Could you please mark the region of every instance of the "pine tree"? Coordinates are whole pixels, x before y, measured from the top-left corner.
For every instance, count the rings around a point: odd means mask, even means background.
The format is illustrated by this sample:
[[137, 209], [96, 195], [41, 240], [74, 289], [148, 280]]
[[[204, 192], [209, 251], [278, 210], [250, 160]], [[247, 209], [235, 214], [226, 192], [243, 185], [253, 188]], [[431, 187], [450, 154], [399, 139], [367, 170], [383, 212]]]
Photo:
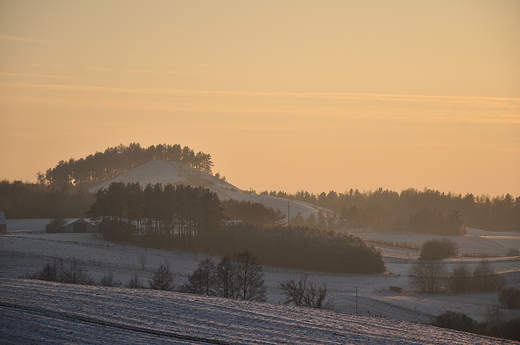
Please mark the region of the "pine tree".
[[154, 270], [154, 277], [149, 282], [150, 288], [157, 290], [164, 290], [169, 291], [173, 290], [174, 286], [173, 280], [174, 276], [167, 264], [161, 264], [158, 269]]

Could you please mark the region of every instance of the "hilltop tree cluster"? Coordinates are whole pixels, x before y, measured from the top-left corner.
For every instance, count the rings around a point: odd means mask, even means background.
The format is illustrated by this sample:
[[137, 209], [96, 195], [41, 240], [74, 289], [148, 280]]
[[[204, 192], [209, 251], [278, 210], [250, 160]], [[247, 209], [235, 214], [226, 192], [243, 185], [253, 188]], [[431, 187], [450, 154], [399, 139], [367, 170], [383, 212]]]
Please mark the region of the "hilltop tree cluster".
[[198, 236], [210, 231], [214, 231], [220, 227], [224, 218], [223, 208], [216, 194], [202, 187], [195, 187], [184, 185], [148, 185], [143, 188], [137, 183], [113, 183], [106, 189], [101, 189], [96, 192], [96, 200], [91, 206], [87, 215], [99, 222], [100, 230], [106, 239], [113, 240], [128, 240], [136, 236], [143, 238], [150, 243], [166, 247], [176, 245], [191, 245]]
[[58, 189], [66, 188], [72, 186], [82, 186], [109, 179], [143, 164], [153, 160], [162, 160], [179, 162], [188, 166], [211, 174], [213, 163], [211, 159], [211, 155], [201, 151], [196, 153], [187, 146], [159, 144], [144, 148], [137, 143], [133, 143], [127, 146], [121, 144], [115, 147], [108, 148], [103, 152], [97, 152], [84, 158], [76, 159], [72, 158], [67, 161], [59, 161], [55, 167], [37, 175], [38, 181], [43, 184], [48, 184]]

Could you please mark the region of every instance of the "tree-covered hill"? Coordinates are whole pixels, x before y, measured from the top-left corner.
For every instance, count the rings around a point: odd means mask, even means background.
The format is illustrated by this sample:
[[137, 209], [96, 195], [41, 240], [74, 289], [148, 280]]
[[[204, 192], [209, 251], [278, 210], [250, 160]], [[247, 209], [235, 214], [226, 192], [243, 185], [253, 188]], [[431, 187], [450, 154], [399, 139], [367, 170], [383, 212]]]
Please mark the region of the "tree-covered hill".
[[175, 161], [204, 172], [211, 173], [213, 165], [210, 154], [200, 151], [196, 153], [187, 146], [163, 144], [141, 147], [139, 143], [132, 143], [127, 146], [121, 144], [115, 147], [108, 148], [103, 152], [98, 152], [91, 154], [84, 158], [77, 159], [71, 158], [68, 161], [62, 160], [53, 168], [49, 168], [45, 173], [37, 173], [39, 183], [51, 185], [55, 189], [60, 189], [70, 186], [83, 187], [111, 178], [152, 160], [158, 160]]

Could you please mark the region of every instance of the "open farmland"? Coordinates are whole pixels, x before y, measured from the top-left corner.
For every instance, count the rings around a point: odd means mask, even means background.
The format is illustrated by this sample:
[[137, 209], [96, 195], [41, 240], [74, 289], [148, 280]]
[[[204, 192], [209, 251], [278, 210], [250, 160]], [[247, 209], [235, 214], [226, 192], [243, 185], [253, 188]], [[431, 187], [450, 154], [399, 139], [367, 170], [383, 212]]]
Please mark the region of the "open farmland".
[[37, 343], [110, 344], [133, 343], [157, 343], [186, 344], [190, 343], [229, 344], [381, 344], [508, 344], [513, 342], [396, 320], [352, 315], [330, 311], [233, 300], [151, 290], [95, 287], [63, 284], [19, 279], [0, 278], [0, 310], [2, 315], [0, 325], [0, 341], [4, 344]]
[[[329, 296], [334, 304], [337, 311], [343, 313], [382, 317], [415, 322], [429, 322], [433, 316], [448, 310], [463, 312], [479, 321], [485, 321], [488, 310], [498, 303], [497, 298], [498, 293], [478, 293], [455, 295], [447, 293], [435, 295], [420, 294], [410, 290], [407, 273], [410, 266], [419, 255], [419, 250], [376, 244], [382, 251], [387, 267], [387, 273], [370, 275], [352, 275], [310, 272], [272, 267], [264, 267], [268, 301], [274, 304], [282, 303], [284, 298], [277, 286], [286, 279], [297, 279], [305, 272], [314, 282], [327, 284]], [[188, 276], [206, 256], [202, 254], [174, 252], [123, 245], [105, 241], [94, 234], [49, 234], [41, 232], [48, 220], [10, 220], [9, 228], [11, 232], [0, 237], [0, 273], [1, 277], [16, 278], [32, 274], [57, 258], [62, 258], [68, 262], [73, 260], [87, 270], [97, 282], [105, 275], [112, 273], [124, 286], [135, 273], [146, 284], [153, 274], [153, 270], [166, 261], [175, 273], [175, 283], [177, 287], [186, 282]], [[494, 257], [488, 259], [496, 271], [505, 277], [508, 286], [520, 286], [520, 257]], [[398, 240], [419, 245], [428, 237], [422, 235], [405, 234], [393, 235], [367, 233], [355, 234], [375, 238], [389, 242], [387, 236], [393, 236], [392, 241]], [[475, 234], [452, 238], [459, 243], [460, 251], [464, 251], [463, 243], [491, 243], [486, 248], [481, 244], [480, 250], [490, 250], [496, 246], [490, 238], [481, 238]], [[449, 269], [461, 262], [466, 263], [473, 268], [481, 259], [469, 257], [458, 257], [445, 260]], [[520, 316], [518, 311], [502, 310], [506, 317]], [[391, 292], [389, 286], [403, 287], [402, 293]], [[465, 238], [470, 236], [480, 240], [466, 242]], [[512, 246], [518, 244], [519, 236], [516, 242], [509, 242]]]

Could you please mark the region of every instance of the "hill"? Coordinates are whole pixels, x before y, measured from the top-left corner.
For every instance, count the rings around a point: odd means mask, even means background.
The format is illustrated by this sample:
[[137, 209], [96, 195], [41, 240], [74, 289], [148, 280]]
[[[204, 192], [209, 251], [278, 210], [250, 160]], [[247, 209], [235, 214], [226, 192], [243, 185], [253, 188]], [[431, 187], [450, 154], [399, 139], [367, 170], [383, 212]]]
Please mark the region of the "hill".
[[215, 192], [221, 200], [232, 199], [242, 201], [258, 202], [274, 209], [282, 212], [287, 216], [288, 211], [292, 217], [299, 212], [303, 217], [307, 217], [311, 214], [316, 214], [321, 210], [327, 213], [331, 211], [304, 202], [291, 200], [264, 195], [250, 194], [231, 184], [205, 172], [189, 167], [181, 163], [173, 161], [154, 160], [112, 178], [99, 183], [89, 188], [90, 193], [102, 188], [106, 188], [113, 182], [134, 183], [140, 182], [141, 186], [160, 183], [163, 185], [170, 184], [182, 184], [194, 186], [203, 186]]
[[513, 342], [407, 322], [387, 319], [341, 314], [328, 311], [240, 301], [150, 290], [92, 287], [16, 279], [0, 278], [0, 341], [4, 344], [36, 343], [105, 344], [138, 343], [160, 343], [183, 344], [201, 343], [218, 344], [345, 344], [351, 343], [382, 344], [508, 344]]

